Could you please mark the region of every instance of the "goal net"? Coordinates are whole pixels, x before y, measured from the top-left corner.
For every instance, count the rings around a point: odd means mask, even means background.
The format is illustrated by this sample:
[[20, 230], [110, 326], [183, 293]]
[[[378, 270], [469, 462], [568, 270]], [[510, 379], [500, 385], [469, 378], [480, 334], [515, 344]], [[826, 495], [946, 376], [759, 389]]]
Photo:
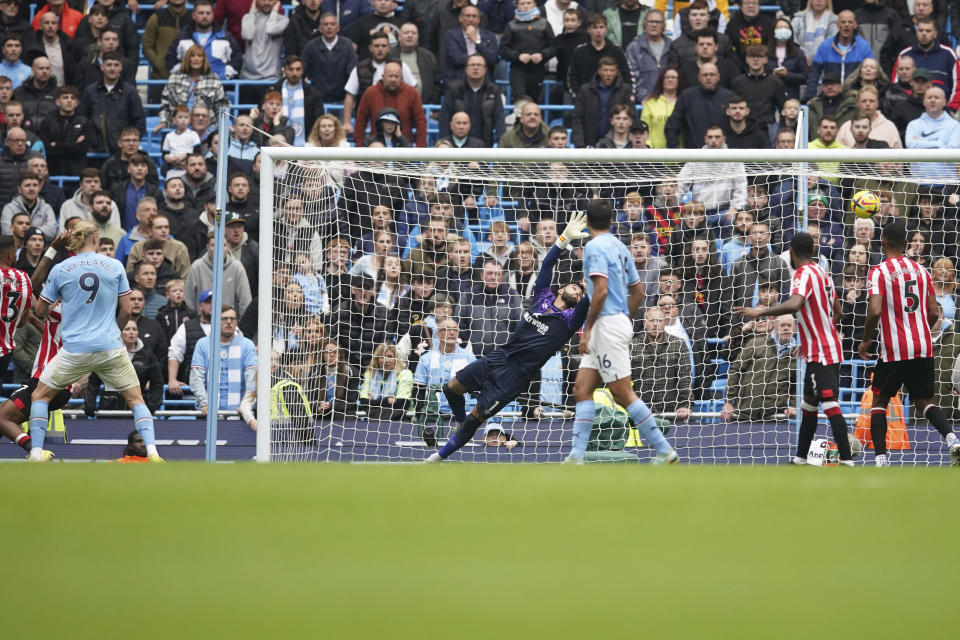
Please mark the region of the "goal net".
[[[787, 244], [798, 230], [814, 234], [820, 263], [833, 278], [844, 311], [839, 325], [845, 360], [841, 368], [840, 405], [868, 463], [873, 456], [869, 433], [869, 388], [877, 344], [869, 361], [857, 356], [867, 308], [866, 276], [870, 267], [883, 259], [879, 231], [892, 218], [907, 222], [909, 255], [932, 271], [942, 318], [935, 328], [936, 402], [953, 422], [960, 419], [955, 391], [960, 385], [960, 334], [956, 332], [957, 153], [893, 151], [668, 151], [341, 149], [265, 149], [262, 164], [261, 268], [259, 316], [258, 459], [282, 461], [420, 461], [444, 443], [454, 425], [441, 387], [457, 370], [505, 343], [530, 304], [541, 260], [574, 212], [582, 211], [593, 197], [607, 200], [616, 212], [612, 232], [631, 250], [646, 293], [635, 321], [631, 355], [634, 388], [650, 407], [685, 463], [785, 463], [794, 452], [803, 364], [797, 357], [798, 329], [792, 316], [745, 321], [730, 313], [733, 306], [773, 305], [787, 298], [792, 274]], [[484, 462], [557, 462], [570, 451], [574, 379], [579, 365], [578, 334], [543, 366], [524, 393], [488, 422], [452, 460]], [[888, 444], [893, 464], [941, 465], [948, 462], [941, 438], [900, 394], [890, 406]], [[644, 461], [652, 455], [621, 409], [601, 390], [587, 460]], [[563, 254], [552, 274], [553, 287], [583, 279], [581, 241]], [[871, 218], [855, 219], [850, 202], [862, 190], [879, 198], [879, 211]], [[823, 415], [817, 438], [830, 438]]]

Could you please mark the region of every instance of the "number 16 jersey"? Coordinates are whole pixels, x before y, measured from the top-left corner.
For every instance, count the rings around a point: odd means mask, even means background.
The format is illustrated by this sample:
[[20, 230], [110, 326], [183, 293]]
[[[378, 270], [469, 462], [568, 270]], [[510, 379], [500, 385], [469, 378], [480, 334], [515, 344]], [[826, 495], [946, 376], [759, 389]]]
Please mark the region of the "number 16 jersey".
[[116, 321], [116, 310], [119, 297], [130, 294], [130, 288], [123, 264], [117, 260], [97, 253], [88, 252], [73, 256], [53, 267], [39, 297], [52, 304], [61, 299], [62, 324], [61, 328], [62, 348], [69, 353], [86, 353], [116, 349], [122, 347], [119, 328]]
[[883, 304], [880, 323], [881, 341], [881, 359], [886, 362], [932, 357], [932, 338], [928, 321], [927, 298], [933, 293], [932, 278], [925, 268], [908, 258], [901, 257], [888, 259], [873, 267], [868, 276], [870, 295], [881, 295]]

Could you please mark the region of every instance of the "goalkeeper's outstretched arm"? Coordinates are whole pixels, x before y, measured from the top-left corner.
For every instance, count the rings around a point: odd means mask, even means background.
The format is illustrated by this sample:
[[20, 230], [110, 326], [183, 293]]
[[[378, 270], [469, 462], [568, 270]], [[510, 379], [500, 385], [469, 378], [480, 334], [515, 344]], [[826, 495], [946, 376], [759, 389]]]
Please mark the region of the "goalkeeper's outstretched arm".
[[585, 238], [589, 235], [585, 230], [587, 225], [586, 220], [586, 213], [578, 212], [573, 215], [553, 246], [544, 257], [534, 288], [536, 292], [548, 288], [552, 282], [553, 270], [563, 250], [568, 248], [570, 243], [574, 240]]

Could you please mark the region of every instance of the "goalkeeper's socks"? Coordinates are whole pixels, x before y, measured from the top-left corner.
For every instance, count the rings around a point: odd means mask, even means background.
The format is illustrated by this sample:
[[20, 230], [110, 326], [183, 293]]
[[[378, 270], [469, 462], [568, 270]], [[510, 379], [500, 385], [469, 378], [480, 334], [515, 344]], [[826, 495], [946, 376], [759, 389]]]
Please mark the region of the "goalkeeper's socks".
[[32, 442], [31, 453], [31, 458], [39, 461], [43, 446], [49, 418], [48, 402], [44, 401], [32, 401], [31, 406], [29, 424], [30, 437]]
[[871, 411], [870, 432], [875, 451], [877, 456], [884, 455], [886, 451], [887, 417], [885, 408], [881, 407], [874, 407]]
[[29, 453], [31, 450], [31, 446], [32, 440], [29, 434], [25, 433], [22, 433], [15, 438], [15, 443]]
[[668, 454], [672, 448], [657, 425], [652, 413], [642, 399], [637, 398], [625, 409], [640, 433], [642, 437], [649, 445], [653, 447], [657, 454]]
[[452, 434], [448, 440], [438, 452], [439, 457], [443, 459], [447, 458], [453, 453], [463, 447], [466, 443], [470, 441], [482, 423], [482, 420], [472, 413], [465, 417], [457, 431]]
[[145, 404], [141, 403], [133, 406], [133, 415], [136, 429], [143, 439], [148, 455], [159, 455], [155, 444], [154, 423], [151, 413]]
[[576, 402], [575, 417], [573, 431], [572, 447], [570, 457], [578, 459], [584, 458], [592, 429], [595, 412], [595, 403], [591, 400]]
[[[924, 409], [924, 415], [935, 429], [946, 439], [952, 431], [942, 410], [937, 405], [931, 404]], [[947, 446], [951, 445], [948, 441]]]
[[465, 400], [464, 396], [451, 390], [448, 384], [444, 384], [442, 390], [450, 406], [452, 412], [457, 422], [462, 423], [466, 420], [465, 407]]

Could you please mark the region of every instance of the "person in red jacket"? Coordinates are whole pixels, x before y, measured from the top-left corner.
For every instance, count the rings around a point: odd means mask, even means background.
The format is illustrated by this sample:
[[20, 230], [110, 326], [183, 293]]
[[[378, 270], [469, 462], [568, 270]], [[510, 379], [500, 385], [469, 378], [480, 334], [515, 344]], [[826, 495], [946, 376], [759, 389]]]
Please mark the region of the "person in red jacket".
[[72, 39], [75, 35], [78, 27], [83, 17], [82, 13], [67, 6], [66, 0], [50, 0], [48, 4], [44, 6], [36, 13], [32, 22], [32, 26], [35, 31], [39, 30], [41, 17], [47, 12], [51, 12], [58, 16], [60, 28], [64, 33]]
[[[409, 140], [415, 140], [418, 147], [426, 147], [427, 120], [419, 93], [415, 88], [402, 81], [402, 65], [397, 61], [386, 62], [381, 80], [366, 90], [361, 98], [356, 114], [354, 130], [355, 140], [362, 141], [368, 135], [367, 126], [384, 107], [395, 108], [401, 117], [403, 135]], [[416, 138], [413, 134], [414, 126], [416, 130]]]

